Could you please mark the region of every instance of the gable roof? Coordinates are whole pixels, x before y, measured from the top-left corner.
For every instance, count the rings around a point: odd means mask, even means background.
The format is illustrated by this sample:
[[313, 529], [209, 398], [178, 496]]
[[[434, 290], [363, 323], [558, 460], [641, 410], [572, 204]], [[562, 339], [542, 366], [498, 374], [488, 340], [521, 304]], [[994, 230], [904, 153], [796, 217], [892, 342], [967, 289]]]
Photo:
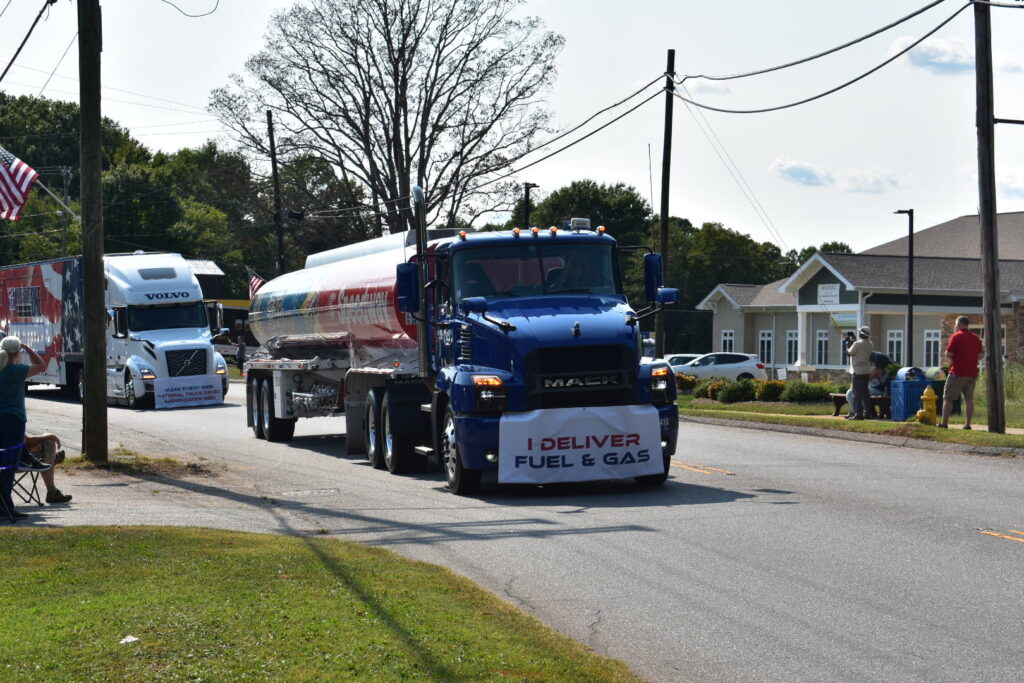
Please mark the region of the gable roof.
[[[980, 224], [978, 215], [965, 215], [914, 233], [914, 250], [915, 262], [918, 257], [937, 257], [980, 258]], [[998, 255], [1000, 259], [1024, 260], [1024, 211], [997, 214]], [[906, 257], [908, 253], [908, 235], [860, 252], [866, 255], [893, 255]]]
[[710, 310], [710, 302], [717, 298], [725, 298], [736, 308], [787, 307], [796, 306], [796, 293], [780, 292], [779, 287], [783, 280], [778, 281], [761, 285], [726, 283], [717, 286], [696, 306], [697, 310]]

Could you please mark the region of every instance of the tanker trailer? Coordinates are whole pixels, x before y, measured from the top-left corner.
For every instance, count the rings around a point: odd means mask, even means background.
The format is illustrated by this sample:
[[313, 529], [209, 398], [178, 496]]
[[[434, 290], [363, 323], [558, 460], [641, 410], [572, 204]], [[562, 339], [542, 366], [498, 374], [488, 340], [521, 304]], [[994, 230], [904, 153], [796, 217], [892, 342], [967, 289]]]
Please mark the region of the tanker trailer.
[[[644, 485], [664, 482], [679, 429], [675, 387], [669, 365], [642, 357], [639, 321], [675, 299], [678, 291], [661, 287], [659, 255], [644, 256], [645, 290], [650, 306], [635, 312], [623, 292], [616, 241], [601, 228], [591, 230], [587, 219], [573, 219], [565, 230], [519, 230], [485, 233], [426, 231], [420, 210], [419, 231], [392, 235], [308, 257], [307, 268], [266, 283], [252, 300], [250, 318], [254, 332], [270, 353], [247, 363], [248, 421], [257, 437], [280, 441], [291, 437], [297, 417], [344, 413], [348, 453], [365, 453], [373, 466], [396, 473], [420, 469], [434, 455], [445, 472], [448, 488], [459, 495], [477, 491], [483, 471], [496, 471], [498, 483], [544, 484], [632, 478]], [[414, 191], [421, 209], [422, 194]]]

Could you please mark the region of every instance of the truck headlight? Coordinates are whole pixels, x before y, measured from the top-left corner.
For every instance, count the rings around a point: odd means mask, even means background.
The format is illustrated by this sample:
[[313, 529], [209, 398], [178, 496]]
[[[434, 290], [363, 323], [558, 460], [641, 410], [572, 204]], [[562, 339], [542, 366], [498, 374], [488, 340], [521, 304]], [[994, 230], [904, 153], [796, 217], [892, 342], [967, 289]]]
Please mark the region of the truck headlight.
[[145, 380], [152, 380], [156, 378], [156, 373], [147, 366], [143, 364], [139, 364], [137, 367], [142, 379]]
[[499, 412], [505, 409], [506, 401], [506, 394], [503, 379], [494, 375], [474, 375], [473, 380], [475, 399], [475, 407], [476, 411]]
[[215, 374], [220, 375], [225, 375], [227, 372], [226, 365], [226, 361], [222, 358], [218, 358], [216, 366]]
[[671, 370], [666, 366], [659, 366], [652, 369], [651, 378], [651, 392], [652, 402], [657, 403], [666, 403], [670, 400], [669, 383], [671, 380]]

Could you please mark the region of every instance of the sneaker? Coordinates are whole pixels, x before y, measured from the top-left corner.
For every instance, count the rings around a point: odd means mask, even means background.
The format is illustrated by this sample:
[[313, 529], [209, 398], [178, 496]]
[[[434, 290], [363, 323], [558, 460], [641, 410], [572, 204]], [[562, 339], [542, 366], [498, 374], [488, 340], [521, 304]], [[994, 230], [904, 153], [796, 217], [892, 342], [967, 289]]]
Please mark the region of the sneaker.
[[23, 470], [40, 471], [49, 470], [51, 466], [39, 461], [36, 457], [29, 453], [23, 451], [18, 468]]
[[969, 425], [964, 425], [963, 428], [965, 430], [972, 430], [972, 427]]
[[67, 503], [72, 499], [72, 495], [63, 494], [60, 490], [55, 488], [47, 492], [45, 500], [46, 504], [52, 504]]
[[948, 425], [940, 423], [936, 425], [938, 428], [947, 429], [948, 427]]

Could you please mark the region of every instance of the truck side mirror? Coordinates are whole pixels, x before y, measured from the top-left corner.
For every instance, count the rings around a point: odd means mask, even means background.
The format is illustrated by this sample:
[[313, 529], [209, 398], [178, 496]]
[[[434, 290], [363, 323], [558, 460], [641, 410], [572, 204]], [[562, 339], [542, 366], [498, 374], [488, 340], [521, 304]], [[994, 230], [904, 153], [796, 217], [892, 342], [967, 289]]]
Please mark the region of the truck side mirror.
[[644, 255], [644, 275], [645, 293], [647, 301], [652, 302], [657, 301], [658, 291], [663, 284], [662, 277], [662, 258], [661, 254], [655, 253], [648, 253]]
[[483, 315], [487, 310], [487, 301], [485, 297], [479, 296], [477, 297], [468, 297], [463, 299], [461, 303], [462, 308], [465, 313], [475, 313]]
[[401, 312], [408, 313], [415, 313], [419, 311], [418, 275], [417, 265], [412, 263], [401, 263], [396, 266], [396, 272], [398, 307]]
[[667, 304], [676, 303], [678, 300], [679, 290], [675, 288], [658, 287], [656, 295], [656, 303], [661, 304]]

